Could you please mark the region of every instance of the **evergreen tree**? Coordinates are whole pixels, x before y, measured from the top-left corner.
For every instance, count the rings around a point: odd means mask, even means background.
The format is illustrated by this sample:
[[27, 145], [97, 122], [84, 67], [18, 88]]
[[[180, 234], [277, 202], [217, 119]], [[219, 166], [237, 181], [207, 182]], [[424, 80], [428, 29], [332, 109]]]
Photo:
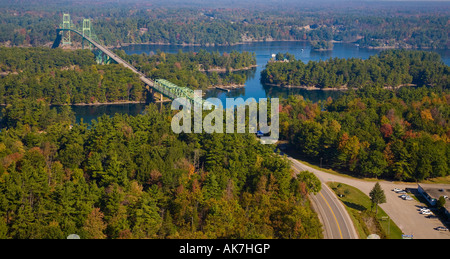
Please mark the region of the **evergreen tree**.
[[369, 196], [371, 199], [372, 205], [372, 209], [375, 205], [376, 211], [376, 215], [378, 212], [378, 205], [386, 202], [386, 198], [384, 192], [381, 187], [379, 183], [377, 182], [374, 186], [372, 190], [370, 191]]

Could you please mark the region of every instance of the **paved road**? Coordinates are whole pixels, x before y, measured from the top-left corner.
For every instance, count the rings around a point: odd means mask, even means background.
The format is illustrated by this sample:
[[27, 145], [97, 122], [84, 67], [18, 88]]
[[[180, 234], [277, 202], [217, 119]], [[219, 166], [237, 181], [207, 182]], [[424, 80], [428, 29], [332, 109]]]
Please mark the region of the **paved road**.
[[[392, 191], [395, 188], [405, 189], [406, 188], [417, 189], [418, 185], [411, 183], [398, 183], [380, 180], [379, 182], [385, 194], [387, 202], [380, 206], [406, 235], [413, 235], [413, 239], [450, 239], [450, 231], [444, 232], [434, 230], [434, 227], [443, 226], [442, 222], [438, 219], [430, 219], [419, 213], [419, 207], [426, 205], [415, 200], [406, 201], [400, 198], [400, 195]], [[320, 206], [325, 208], [319, 208], [318, 211], [323, 221], [326, 238], [340, 238], [336, 231], [337, 226], [332, 225], [338, 225], [341, 230], [343, 238], [347, 238], [344, 229], [351, 229], [354, 225], [344, 222], [346, 217], [337, 204], [335, 208], [331, 203], [335, 201], [343, 206], [334, 194], [324, 183], [332, 181], [339, 182], [350, 185], [357, 188], [368, 196], [376, 181], [368, 181], [327, 173], [308, 166], [288, 156], [293, 163], [293, 167], [297, 170], [307, 170], [313, 173], [319, 178], [322, 183], [323, 194], [326, 193], [330, 194], [331, 198], [323, 195], [330, 205], [333, 212], [337, 219], [337, 224], [333, 215], [329, 215], [330, 212], [325, 212], [327, 205], [320, 205], [321, 196], [320, 193], [313, 198], [313, 201], [318, 201]], [[433, 187], [440, 188], [450, 188], [450, 185], [436, 185]]]
[[[322, 189], [317, 195], [311, 195], [311, 199], [313, 203], [314, 208], [317, 212], [324, 228], [324, 239], [354, 239], [358, 238], [354, 227], [349, 215], [343, 205], [337, 198], [333, 191], [325, 184], [326, 181], [318, 176], [322, 184]], [[309, 171], [315, 173], [313, 168], [305, 165], [292, 158], [288, 157], [292, 161], [292, 165], [296, 172], [305, 171]]]

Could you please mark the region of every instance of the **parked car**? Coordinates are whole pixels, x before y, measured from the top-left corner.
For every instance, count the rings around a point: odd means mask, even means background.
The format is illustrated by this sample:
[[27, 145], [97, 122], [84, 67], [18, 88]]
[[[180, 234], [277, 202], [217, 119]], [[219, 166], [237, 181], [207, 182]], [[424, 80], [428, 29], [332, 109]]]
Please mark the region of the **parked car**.
[[437, 227], [436, 226], [435, 230], [442, 231], [447, 231], [449, 230], [445, 227], [441, 226]]
[[399, 197], [405, 200], [412, 200], [413, 198], [408, 195], [404, 194]]
[[426, 215], [430, 215], [433, 213], [430, 211], [422, 211], [421, 214]]
[[407, 195], [406, 195], [404, 199], [405, 200], [413, 200], [413, 198]]
[[398, 192], [402, 190], [398, 188], [394, 188], [393, 190], [394, 192]]

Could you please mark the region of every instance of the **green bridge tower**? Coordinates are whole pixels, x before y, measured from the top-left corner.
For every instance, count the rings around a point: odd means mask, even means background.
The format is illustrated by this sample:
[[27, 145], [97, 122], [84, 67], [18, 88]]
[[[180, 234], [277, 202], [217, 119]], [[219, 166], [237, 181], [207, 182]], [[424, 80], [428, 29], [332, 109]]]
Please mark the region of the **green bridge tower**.
[[60, 28], [64, 29], [63, 34], [62, 41], [63, 45], [71, 45], [71, 34], [70, 30], [72, 27], [71, 19], [70, 18], [70, 14], [66, 13], [63, 13], [63, 20], [62, 27]]
[[[91, 27], [91, 20], [89, 19], [83, 19], [83, 23], [82, 32], [83, 37], [84, 37], [92, 38]], [[83, 38], [82, 43], [82, 47], [84, 50], [84, 45], [85, 39]], [[89, 49], [92, 50], [93, 46], [92, 44], [88, 43], [89, 45]]]

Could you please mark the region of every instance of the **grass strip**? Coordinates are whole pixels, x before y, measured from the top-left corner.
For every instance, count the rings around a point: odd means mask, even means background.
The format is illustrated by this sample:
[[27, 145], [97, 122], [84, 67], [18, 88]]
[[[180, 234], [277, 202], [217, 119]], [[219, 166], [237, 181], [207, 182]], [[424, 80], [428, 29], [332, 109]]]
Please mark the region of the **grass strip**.
[[383, 239], [401, 239], [403, 234], [399, 227], [394, 223], [382, 209], [378, 206], [378, 213], [375, 214], [376, 209], [372, 205], [370, 198], [357, 188], [338, 182], [327, 182], [328, 186], [336, 193], [339, 199], [343, 202], [353, 221], [358, 234], [361, 239], [366, 239], [369, 234], [376, 234]]

